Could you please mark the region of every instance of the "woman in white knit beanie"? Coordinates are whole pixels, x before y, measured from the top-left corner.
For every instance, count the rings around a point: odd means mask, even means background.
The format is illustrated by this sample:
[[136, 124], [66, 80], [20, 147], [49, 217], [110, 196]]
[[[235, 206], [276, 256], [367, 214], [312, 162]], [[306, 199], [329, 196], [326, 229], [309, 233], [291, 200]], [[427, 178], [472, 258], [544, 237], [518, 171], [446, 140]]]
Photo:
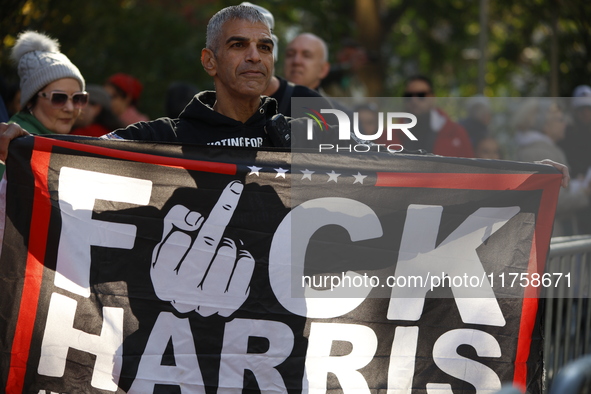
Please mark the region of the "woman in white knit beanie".
[[69, 133], [76, 119], [80, 115], [81, 109], [88, 103], [88, 95], [85, 91], [85, 81], [77, 67], [63, 54], [59, 50], [59, 45], [58, 41], [38, 32], [27, 31], [20, 34], [12, 50], [11, 57], [18, 66], [18, 73], [20, 78], [21, 96], [21, 111], [13, 116], [10, 121], [18, 124], [31, 134], [65, 134]]

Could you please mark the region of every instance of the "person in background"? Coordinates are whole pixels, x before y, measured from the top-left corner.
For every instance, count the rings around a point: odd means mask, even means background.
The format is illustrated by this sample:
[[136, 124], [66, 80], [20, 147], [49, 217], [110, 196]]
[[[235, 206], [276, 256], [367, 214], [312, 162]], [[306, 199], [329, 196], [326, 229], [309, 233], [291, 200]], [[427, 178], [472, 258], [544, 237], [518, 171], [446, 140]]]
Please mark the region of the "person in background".
[[489, 135], [487, 135], [479, 140], [475, 148], [475, 158], [490, 159], [499, 160], [503, 158], [501, 153], [501, 149], [499, 144], [496, 139]]
[[111, 109], [121, 120], [125, 126], [141, 121], [147, 121], [150, 119], [147, 115], [140, 113], [137, 107], [143, 88], [143, 86], [138, 79], [128, 74], [122, 73], [118, 73], [109, 77], [104, 87], [111, 97]]
[[346, 104], [335, 98], [328, 95], [321, 87], [322, 80], [326, 78], [330, 71], [330, 64], [328, 61], [328, 47], [325, 41], [313, 33], [306, 32], [298, 35], [288, 44], [285, 52], [284, 69], [285, 78], [291, 83], [305, 87], [325, 98], [327, 103], [328, 108], [332, 108], [340, 110], [352, 117], [353, 113], [352, 109]]
[[318, 90], [322, 81], [328, 74], [330, 70], [330, 65], [328, 61], [328, 52], [326, 43], [319, 37], [311, 33], [302, 33], [294, 38], [287, 46], [284, 64], [284, 73], [287, 80], [296, 84], [302, 85], [314, 90]]
[[[68, 134], [82, 109], [87, 103], [88, 95], [85, 89], [85, 80], [76, 66], [63, 54], [59, 50], [59, 42], [44, 34], [32, 31], [26, 31], [19, 34], [11, 53], [11, 59], [16, 63], [20, 80], [20, 100], [21, 110], [11, 117], [9, 123], [16, 123], [31, 134]], [[4, 172], [3, 164], [0, 173]]]
[[[567, 126], [565, 139], [559, 142], [559, 146], [563, 149], [572, 168], [573, 179], [583, 183], [586, 178], [591, 177], [591, 155], [589, 152], [591, 145], [591, 86], [585, 85], [579, 85], [574, 89], [570, 107], [572, 119]], [[579, 228], [579, 232], [583, 234], [591, 234], [591, 206], [584, 210], [578, 220]]]
[[469, 97], [466, 103], [467, 117], [457, 122], [464, 127], [468, 133], [472, 146], [476, 149], [481, 139], [487, 137], [489, 132], [488, 127], [492, 119], [491, 106], [490, 101], [487, 97], [480, 95]]
[[74, 127], [70, 134], [75, 135], [99, 137], [124, 126], [120, 120], [111, 110], [111, 100], [109, 94], [101, 85], [91, 84], [86, 89], [89, 94], [89, 102], [87, 106], [83, 108], [81, 113], [74, 125]]
[[[568, 166], [567, 157], [557, 143], [565, 137], [566, 120], [563, 111], [552, 98], [537, 98], [526, 101], [518, 110], [515, 117], [522, 130], [516, 134], [517, 151], [516, 156], [517, 161], [535, 162], [545, 158], [563, 163]], [[589, 197], [591, 193], [591, 185], [587, 184], [577, 188], [573, 187], [561, 190], [558, 199], [553, 236], [574, 235], [578, 233], [578, 217], [582, 209], [589, 206]]]
[[[380, 121], [379, 117], [381, 116], [377, 104], [373, 102], [365, 102], [356, 105], [353, 109], [356, 114], [357, 112], [359, 133], [369, 136], [376, 134], [380, 125]], [[356, 136], [352, 130], [351, 137], [359, 143], [365, 144], [372, 142], [365, 140], [363, 140]]]
[[85, 89], [85, 81], [77, 67], [63, 54], [59, 50], [59, 42], [42, 33], [27, 31], [19, 35], [10, 57], [18, 66], [21, 94], [20, 102], [22, 110], [11, 117], [10, 121], [18, 124], [31, 134], [68, 134], [71, 130], [82, 109], [88, 103], [88, 95]]
[[15, 78], [3, 78], [3, 76], [0, 76], [0, 94], [4, 103], [7, 113], [9, 118], [21, 110], [20, 99], [20, 89], [19, 78], [15, 73]]
[[0, 95], [0, 122], [7, 122], [9, 121], [9, 117], [7, 109], [4, 103], [4, 101], [2, 97]]
[[[461, 125], [455, 122], [441, 109], [437, 107], [432, 82], [428, 77], [421, 75], [415, 75], [406, 80], [403, 96], [405, 110], [415, 115], [418, 123], [412, 128], [412, 132], [418, 141], [413, 141], [405, 136], [401, 137], [399, 141], [391, 141], [403, 145], [406, 150], [413, 151], [421, 149], [437, 155], [455, 157], [474, 158], [473, 147], [467, 132]], [[384, 140], [378, 140], [379, 143], [389, 143]]]
[[198, 87], [192, 84], [185, 82], [174, 82], [168, 85], [165, 102], [165, 110], [166, 116], [172, 119], [178, 118], [180, 114], [186, 106], [199, 91]]
[[588, 153], [591, 146], [591, 86], [585, 85], [580, 85], [574, 89], [571, 101], [571, 111], [572, 117], [571, 121], [567, 126], [565, 139], [559, 143], [561, 147], [565, 152], [569, 161], [571, 164], [573, 177], [581, 176], [585, 177], [591, 166], [591, 154]]

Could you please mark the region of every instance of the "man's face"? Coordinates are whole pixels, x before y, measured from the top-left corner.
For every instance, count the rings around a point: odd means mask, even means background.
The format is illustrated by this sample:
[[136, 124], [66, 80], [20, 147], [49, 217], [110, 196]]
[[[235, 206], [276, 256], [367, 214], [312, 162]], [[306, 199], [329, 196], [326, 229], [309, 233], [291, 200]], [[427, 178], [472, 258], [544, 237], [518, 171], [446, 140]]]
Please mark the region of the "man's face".
[[208, 49], [202, 50], [202, 62], [208, 74], [214, 77], [215, 86], [218, 94], [228, 94], [239, 97], [259, 97], [266, 89], [273, 74], [274, 61], [273, 56], [273, 43], [269, 29], [264, 23], [253, 23], [243, 20], [232, 20], [225, 23], [222, 30], [221, 38], [215, 53]]
[[288, 81], [301, 85], [306, 86], [311, 89], [315, 89], [319, 86], [321, 81], [328, 73], [330, 65], [325, 60], [324, 48], [322, 44], [316, 37], [304, 34], [297, 37], [287, 46], [284, 68], [285, 76]]
[[426, 82], [419, 80], [415, 80], [408, 83], [404, 92], [406, 109], [410, 112], [416, 115], [422, 115], [427, 113], [434, 107], [434, 100], [433, 93]]

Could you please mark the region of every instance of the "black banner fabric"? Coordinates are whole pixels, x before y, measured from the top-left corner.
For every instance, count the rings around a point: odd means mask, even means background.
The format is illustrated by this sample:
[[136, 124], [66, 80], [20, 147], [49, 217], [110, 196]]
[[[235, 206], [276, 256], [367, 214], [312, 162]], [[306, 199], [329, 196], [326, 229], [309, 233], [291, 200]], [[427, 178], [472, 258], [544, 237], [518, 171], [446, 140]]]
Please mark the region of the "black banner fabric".
[[542, 360], [537, 274], [543, 273], [561, 176], [552, 167], [525, 163], [389, 154], [348, 155], [267, 151], [65, 137], [27, 137], [13, 141], [7, 163], [6, 219], [0, 264], [1, 387], [8, 393], [140, 393], [494, 393], [504, 382], [513, 382], [533, 393], [541, 392]]

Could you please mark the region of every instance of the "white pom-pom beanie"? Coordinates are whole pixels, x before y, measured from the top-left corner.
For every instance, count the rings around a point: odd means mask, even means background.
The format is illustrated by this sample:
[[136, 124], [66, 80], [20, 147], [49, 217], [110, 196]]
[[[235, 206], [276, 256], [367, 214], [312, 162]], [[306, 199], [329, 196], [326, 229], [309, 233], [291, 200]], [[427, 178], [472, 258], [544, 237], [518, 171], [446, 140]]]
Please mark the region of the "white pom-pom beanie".
[[18, 66], [18, 73], [20, 78], [21, 98], [21, 107], [24, 108], [31, 98], [35, 95], [44, 87], [50, 83], [63, 78], [75, 78], [80, 84], [81, 90], [85, 90], [85, 82], [83, 77], [77, 67], [63, 54], [59, 50], [59, 45], [58, 41], [38, 32], [31, 31], [27, 31], [20, 34], [17, 39], [16, 43], [12, 50], [11, 57]]

